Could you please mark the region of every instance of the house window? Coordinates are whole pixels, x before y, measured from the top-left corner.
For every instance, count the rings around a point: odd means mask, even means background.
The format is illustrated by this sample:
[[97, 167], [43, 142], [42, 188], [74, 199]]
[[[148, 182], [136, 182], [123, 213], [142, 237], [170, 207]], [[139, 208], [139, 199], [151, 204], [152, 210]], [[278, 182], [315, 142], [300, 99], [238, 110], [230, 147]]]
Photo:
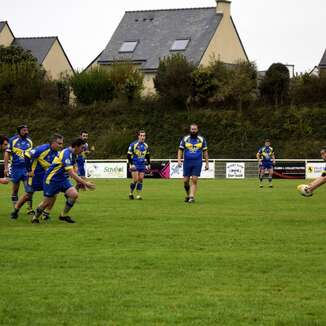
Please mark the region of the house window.
[[138, 43], [138, 41], [127, 41], [129, 42], [124, 42], [121, 46], [119, 52], [124, 53], [132, 53], [134, 52], [136, 47]]
[[170, 50], [171, 51], [182, 51], [186, 49], [190, 41], [190, 39], [177, 39], [179, 40], [175, 40]]

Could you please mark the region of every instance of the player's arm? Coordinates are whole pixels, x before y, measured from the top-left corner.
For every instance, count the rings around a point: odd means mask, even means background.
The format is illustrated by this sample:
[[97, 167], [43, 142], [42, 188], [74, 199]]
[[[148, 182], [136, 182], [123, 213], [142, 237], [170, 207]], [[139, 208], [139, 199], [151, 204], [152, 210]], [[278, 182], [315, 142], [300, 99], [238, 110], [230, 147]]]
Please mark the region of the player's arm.
[[77, 182], [84, 185], [87, 188], [92, 190], [96, 188], [95, 184], [91, 182], [89, 182], [85, 179], [82, 178], [77, 175], [73, 167], [72, 167], [68, 169], [68, 175]]
[[128, 149], [127, 156], [128, 161], [130, 169], [132, 170], [136, 168], [135, 167], [133, 161], [133, 148], [132, 144], [131, 144]]
[[10, 152], [6, 151], [5, 150], [4, 157], [4, 174], [5, 176], [9, 176], [9, 166], [10, 154], [11, 156]]
[[260, 164], [261, 162], [261, 153], [262, 155], [261, 149], [259, 149], [256, 155], [257, 160]]
[[273, 165], [275, 165], [276, 161], [275, 154], [273, 151], [272, 157]]
[[180, 167], [182, 166], [182, 162], [185, 146], [185, 142], [184, 138], [183, 138], [180, 143], [178, 150], [177, 158], [178, 160], [178, 166]]
[[208, 148], [207, 144], [206, 139], [204, 139], [203, 144], [203, 154], [205, 161], [205, 170], [209, 170], [209, 163]]
[[145, 156], [145, 157], [147, 164], [147, 169], [150, 169], [151, 162], [150, 159], [150, 152], [148, 151]]

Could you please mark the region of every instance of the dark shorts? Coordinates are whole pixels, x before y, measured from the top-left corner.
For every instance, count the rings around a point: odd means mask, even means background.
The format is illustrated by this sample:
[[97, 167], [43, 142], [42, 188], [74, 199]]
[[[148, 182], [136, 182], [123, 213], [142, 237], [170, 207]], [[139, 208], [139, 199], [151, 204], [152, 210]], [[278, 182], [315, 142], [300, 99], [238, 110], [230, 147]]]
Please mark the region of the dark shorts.
[[144, 165], [134, 164], [135, 168], [135, 169], [129, 171], [134, 172], [145, 173], [146, 169], [146, 166]]
[[263, 169], [272, 169], [273, 167], [273, 163], [271, 162], [263, 162], [260, 164], [260, 168]]
[[201, 174], [202, 166], [202, 160], [198, 161], [199, 160], [185, 160], [183, 164], [183, 176], [186, 177], [197, 176], [198, 178]]
[[28, 180], [27, 187], [26, 185], [25, 189], [27, 193], [31, 193], [39, 191], [43, 191], [43, 183], [44, 175], [40, 176], [29, 177]]
[[20, 168], [12, 167], [11, 170], [10, 177], [12, 181], [14, 184], [18, 184], [20, 181], [25, 182], [25, 180], [27, 184], [27, 181], [28, 177], [26, 168]]
[[65, 179], [65, 180], [60, 182], [50, 181], [50, 183], [48, 183], [44, 182], [43, 185], [44, 196], [47, 197], [53, 197], [58, 194], [58, 193], [63, 192], [65, 193], [69, 188], [73, 187], [73, 186], [69, 179]]

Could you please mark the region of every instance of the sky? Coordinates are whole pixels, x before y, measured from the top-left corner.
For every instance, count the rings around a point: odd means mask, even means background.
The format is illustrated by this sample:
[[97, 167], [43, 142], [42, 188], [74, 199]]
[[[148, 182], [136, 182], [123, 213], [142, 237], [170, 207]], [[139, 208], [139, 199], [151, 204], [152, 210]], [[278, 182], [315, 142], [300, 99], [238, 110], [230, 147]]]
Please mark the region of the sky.
[[[7, 20], [16, 37], [45, 36], [58, 36], [74, 68], [79, 69], [85, 68], [106, 46], [123, 16], [125, 11], [132, 10], [201, 7], [212, 7], [216, 5], [215, 0], [119, 0], [118, 2], [105, 0], [10, 0], [0, 0], [0, 20]], [[231, 13], [250, 60], [256, 62], [259, 70], [266, 70], [273, 62], [281, 62], [285, 64], [294, 64], [296, 72], [310, 71], [314, 66], [318, 65], [326, 47], [326, 0], [232, 0]]]

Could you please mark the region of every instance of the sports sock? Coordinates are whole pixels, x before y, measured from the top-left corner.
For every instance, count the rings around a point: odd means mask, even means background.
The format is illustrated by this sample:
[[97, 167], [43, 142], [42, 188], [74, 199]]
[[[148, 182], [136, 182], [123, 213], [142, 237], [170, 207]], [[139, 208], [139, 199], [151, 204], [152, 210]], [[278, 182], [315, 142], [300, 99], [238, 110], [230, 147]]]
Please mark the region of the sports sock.
[[45, 210], [44, 212], [43, 210], [43, 215], [45, 219], [48, 219], [50, 214], [49, 212]]
[[137, 182], [136, 184], [136, 182], [132, 182], [130, 185], [130, 193], [132, 194], [134, 191], [136, 187]]
[[18, 201], [18, 194], [13, 194], [11, 197], [12, 202], [14, 209], [15, 207], [15, 206]]
[[137, 183], [136, 187], [138, 195], [139, 194], [141, 194], [143, 187], [143, 183], [139, 183], [141, 182]]
[[268, 177], [269, 183], [272, 183], [272, 177]]
[[188, 197], [189, 195], [190, 187], [189, 183], [184, 183], [184, 188], [187, 194]]
[[63, 211], [61, 215], [61, 216], [65, 216], [71, 209], [74, 205], [75, 201], [73, 199], [69, 198], [66, 201], [66, 203]]

